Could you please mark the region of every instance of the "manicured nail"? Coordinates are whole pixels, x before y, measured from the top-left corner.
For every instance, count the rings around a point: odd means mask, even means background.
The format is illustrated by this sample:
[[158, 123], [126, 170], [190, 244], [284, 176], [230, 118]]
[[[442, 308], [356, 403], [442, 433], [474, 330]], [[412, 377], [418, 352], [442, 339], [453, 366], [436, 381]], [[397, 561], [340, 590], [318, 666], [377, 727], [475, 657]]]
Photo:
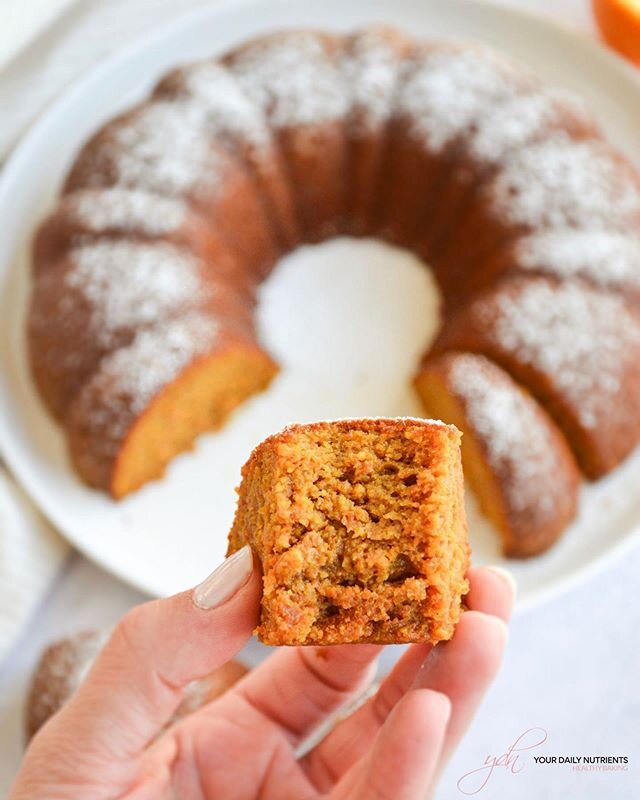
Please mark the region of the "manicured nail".
[[245, 545], [229, 557], [218, 567], [201, 583], [194, 589], [192, 597], [194, 605], [203, 610], [209, 610], [221, 605], [231, 598], [249, 580], [253, 567], [253, 555], [249, 545]]
[[510, 587], [513, 593], [514, 598], [517, 593], [517, 585], [514, 577], [511, 572], [499, 566], [492, 565], [487, 568], [490, 570], [500, 576], [502, 580], [506, 582]]

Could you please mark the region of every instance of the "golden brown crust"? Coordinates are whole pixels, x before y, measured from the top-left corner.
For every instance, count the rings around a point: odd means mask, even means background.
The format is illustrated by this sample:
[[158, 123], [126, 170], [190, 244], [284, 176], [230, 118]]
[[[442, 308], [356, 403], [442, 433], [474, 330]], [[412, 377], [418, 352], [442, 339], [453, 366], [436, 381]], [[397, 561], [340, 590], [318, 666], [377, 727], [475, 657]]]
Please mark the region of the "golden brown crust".
[[389, 123], [391, 118], [394, 98], [406, 59], [414, 46], [413, 40], [397, 30], [384, 25], [377, 25], [357, 31], [345, 39], [340, 60], [340, 65], [349, 95], [349, 107], [345, 122], [347, 138], [347, 172], [345, 232], [351, 235], [364, 236], [375, 234], [376, 201], [380, 187], [380, 172], [384, 158]]
[[139, 188], [163, 196], [184, 198], [205, 218], [214, 220], [219, 234], [246, 270], [260, 276], [266, 273], [278, 257], [278, 251], [256, 187], [244, 165], [220, 144], [210, 139], [199, 123], [175, 103], [156, 101], [144, 103], [110, 121], [86, 143], [72, 166], [63, 190], [66, 195], [80, 189], [122, 187]]
[[230, 72], [219, 61], [212, 59], [181, 66], [166, 74], [157, 84], [152, 94], [154, 98], [193, 102], [203, 110], [205, 124], [212, 136], [229, 148], [247, 167], [254, 179], [263, 199], [267, 215], [274, 226], [282, 253], [297, 247], [300, 240], [299, 226], [286, 166], [263, 113], [249, 98]]
[[[337, 66], [343, 37], [312, 29], [278, 32], [253, 39], [228, 53], [222, 60], [267, 117], [290, 175], [295, 207], [298, 213], [303, 242], [317, 242], [340, 233], [345, 206], [346, 139], [344, 123], [346, 92]], [[309, 81], [309, 76], [320, 81], [321, 103], [316, 102], [314, 83]]]
[[264, 589], [261, 618], [257, 633], [266, 644], [334, 644], [350, 642], [379, 642], [437, 641], [450, 638], [461, 611], [461, 598], [469, 588], [465, 579], [468, 557], [458, 430], [426, 419], [356, 419], [291, 426], [258, 446], [243, 469], [236, 517], [229, 538], [229, 553], [249, 542], [262, 565]]

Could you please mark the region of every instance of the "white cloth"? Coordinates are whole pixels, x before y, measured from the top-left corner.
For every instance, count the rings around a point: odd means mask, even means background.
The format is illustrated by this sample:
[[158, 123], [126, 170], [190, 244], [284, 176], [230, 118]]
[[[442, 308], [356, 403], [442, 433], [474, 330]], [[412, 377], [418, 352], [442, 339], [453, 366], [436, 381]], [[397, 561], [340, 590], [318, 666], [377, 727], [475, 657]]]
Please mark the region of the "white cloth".
[[76, 0], [25, 0], [3, 0], [0, 9], [0, 68], [4, 66], [24, 47], [34, 40], [40, 32], [44, 30]]
[[52, 583], [70, 552], [70, 548], [42, 517], [22, 491], [0, 466], [0, 663], [8, 654]]

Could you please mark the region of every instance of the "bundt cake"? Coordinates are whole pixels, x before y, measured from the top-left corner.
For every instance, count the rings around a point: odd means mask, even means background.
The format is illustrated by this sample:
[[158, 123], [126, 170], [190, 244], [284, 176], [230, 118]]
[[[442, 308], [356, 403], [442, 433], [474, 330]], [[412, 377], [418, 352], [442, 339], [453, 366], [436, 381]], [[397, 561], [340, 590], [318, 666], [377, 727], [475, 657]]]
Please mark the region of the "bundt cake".
[[483, 511], [501, 534], [504, 555], [512, 557], [527, 557], [549, 549], [576, 514], [580, 477], [574, 459], [563, 436], [540, 406], [500, 368], [481, 355], [452, 352], [426, 361], [416, 379], [416, 387], [428, 413], [464, 430], [462, 453], [465, 474], [480, 502]]
[[[387, 27], [371, 27], [344, 35], [310, 30], [276, 32], [245, 43], [219, 57], [176, 68], [158, 82], [149, 99], [105, 124], [82, 149], [68, 175], [58, 206], [37, 231], [28, 332], [31, 366], [44, 401], [65, 426], [75, 466], [86, 481], [119, 497], [160, 475], [165, 465], [201, 431], [219, 424], [242, 399], [266, 386], [278, 367], [258, 344], [252, 321], [256, 289], [282, 254], [301, 244], [343, 233], [377, 236], [413, 250], [430, 265], [443, 293], [444, 320], [434, 351], [427, 354], [417, 383], [423, 395], [434, 354], [473, 352], [493, 361], [482, 374], [508, 375], [528, 391], [526, 407], [540, 402], [539, 414], [528, 414], [542, 439], [549, 434], [547, 412], [566, 438], [584, 475], [593, 479], [613, 469], [640, 440], [640, 371], [638, 367], [640, 236], [640, 179], [633, 165], [607, 142], [593, 118], [575, 98], [545, 87], [530, 72], [483, 46], [459, 42], [421, 42]], [[571, 514], [564, 508], [543, 530], [559, 530]]]
[[263, 577], [263, 592], [258, 637], [268, 645], [336, 644], [357, 642], [398, 643], [417, 641], [433, 642], [450, 638], [461, 613], [462, 597], [469, 589], [465, 576], [469, 561], [460, 452], [460, 433], [452, 426], [425, 420], [372, 418], [294, 425], [260, 443], [242, 470], [238, 507], [229, 539], [229, 554], [248, 543], [261, 562]]

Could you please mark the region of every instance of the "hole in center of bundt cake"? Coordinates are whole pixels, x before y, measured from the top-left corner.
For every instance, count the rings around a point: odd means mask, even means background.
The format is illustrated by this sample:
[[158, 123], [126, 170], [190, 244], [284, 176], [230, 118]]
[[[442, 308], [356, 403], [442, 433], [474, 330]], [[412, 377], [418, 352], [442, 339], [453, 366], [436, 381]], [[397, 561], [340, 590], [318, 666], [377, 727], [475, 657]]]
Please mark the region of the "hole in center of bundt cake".
[[[337, 385], [364, 386], [382, 382], [397, 386], [403, 397], [411, 394], [410, 384], [420, 357], [427, 348], [439, 327], [440, 315], [440, 294], [430, 271], [423, 262], [407, 251], [373, 240], [342, 237], [317, 245], [304, 247], [284, 258], [261, 288], [257, 317], [261, 342], [284, 370], [315, 377], [318, 382], [335, 382], [334, 389], [341, 391]], [[414, 413], [418, 407], [389, 409], [395, 413]], [[365, 408], [363, 412], [379, 414], [384, 412], [381, 408]]]

